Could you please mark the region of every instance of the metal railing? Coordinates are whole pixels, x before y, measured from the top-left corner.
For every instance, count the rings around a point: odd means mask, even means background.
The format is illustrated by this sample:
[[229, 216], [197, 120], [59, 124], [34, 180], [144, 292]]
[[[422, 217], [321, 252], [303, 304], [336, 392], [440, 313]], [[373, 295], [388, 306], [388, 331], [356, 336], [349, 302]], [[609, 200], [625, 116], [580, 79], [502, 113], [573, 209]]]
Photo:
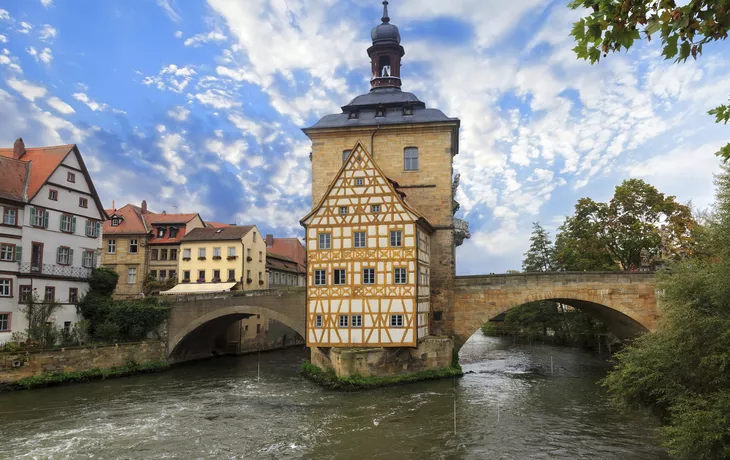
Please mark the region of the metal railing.
[[19, 263], [19, 272], [25, 274], [38, 274], [68, 278], [87, 279], [91, 276], [91, 270], [93, 269], [88, 268], [49, 264], [36, 265], [28, 262]]

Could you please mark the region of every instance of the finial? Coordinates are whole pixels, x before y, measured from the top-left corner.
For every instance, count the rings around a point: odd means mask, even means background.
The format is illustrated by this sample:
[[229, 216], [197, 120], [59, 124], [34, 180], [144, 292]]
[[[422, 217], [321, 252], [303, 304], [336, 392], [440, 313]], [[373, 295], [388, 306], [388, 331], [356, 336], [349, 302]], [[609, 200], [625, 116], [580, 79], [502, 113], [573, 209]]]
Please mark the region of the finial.
[[386, 0], [385, 0], [382, 2], [384, 6], [383, 16], [381, 19], [383, 23], [389, 23], [390, 21], [389, 15], [388, 12], [388, 7], [387, 9], [389, 2]]

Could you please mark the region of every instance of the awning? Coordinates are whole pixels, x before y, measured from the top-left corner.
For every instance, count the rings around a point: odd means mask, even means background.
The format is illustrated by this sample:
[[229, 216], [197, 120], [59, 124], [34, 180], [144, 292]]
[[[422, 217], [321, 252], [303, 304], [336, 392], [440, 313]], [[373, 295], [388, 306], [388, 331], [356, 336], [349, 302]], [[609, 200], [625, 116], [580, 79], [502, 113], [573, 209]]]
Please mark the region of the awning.
[[226, 283], [187, 283], [179, 284], [167, 291], [160, 292], [161, 295], [174, 295], [197, 294], [221, 292], [227, 292], [238, 283], [232, 282], [228, 282]]

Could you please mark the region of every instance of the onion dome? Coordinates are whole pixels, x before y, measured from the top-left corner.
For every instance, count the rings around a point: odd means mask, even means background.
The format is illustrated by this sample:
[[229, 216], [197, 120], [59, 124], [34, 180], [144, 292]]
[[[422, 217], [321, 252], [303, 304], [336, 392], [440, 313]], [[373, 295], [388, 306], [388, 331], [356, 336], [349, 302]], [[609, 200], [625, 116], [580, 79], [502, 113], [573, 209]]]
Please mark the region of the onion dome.
[[372, 29], [371, 34], [373, 45], [379, 44], [392, 43], [400, 44], [401, 39], [398, 27], [390, 23], [390, 20], [387, 7], [388, 7], [389, 1], [383, 1], [384, 10], [381, 24]]

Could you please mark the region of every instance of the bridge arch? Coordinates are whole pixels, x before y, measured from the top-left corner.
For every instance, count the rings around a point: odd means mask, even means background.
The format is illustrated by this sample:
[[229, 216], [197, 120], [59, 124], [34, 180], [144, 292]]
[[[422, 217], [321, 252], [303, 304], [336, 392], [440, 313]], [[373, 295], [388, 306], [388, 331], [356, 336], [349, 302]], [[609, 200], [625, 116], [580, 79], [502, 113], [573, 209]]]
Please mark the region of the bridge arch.
[[543, 300], [559, 302], [581, 310], [602, 321], [619, 338], [629, 338], [655, 328], [659, 315], [656, 303], [656, 286], [653, 274], [635, 273], [547, 273], [543, 274], [522, 274], [456, 277], [454, 296], [454, 337], [458, 348], [485, 323], [492, 318], [517, 306]]

